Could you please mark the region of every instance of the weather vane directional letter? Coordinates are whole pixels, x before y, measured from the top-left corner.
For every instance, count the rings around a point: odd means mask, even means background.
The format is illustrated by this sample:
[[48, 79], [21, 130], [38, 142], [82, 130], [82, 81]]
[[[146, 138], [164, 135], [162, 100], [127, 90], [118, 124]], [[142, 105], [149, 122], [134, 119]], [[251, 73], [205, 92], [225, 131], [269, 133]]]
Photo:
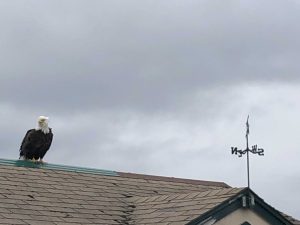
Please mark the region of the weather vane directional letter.
[[248, 143], [249, 129], [249, 116], [248, 114], [246, 125], [246, 149], [244, 150], [240, 150], [236, 147], [231, 147], [231, 150], [232, 154], [238, 155], [238, 157], [242, 157], [245, 154], [247, 154], [247, 173], [248, 183], [248, 187], [250, 187], [249, 167], [249, 152], [253, 153], [254, 154], [258, 154], [259, 156], [263, 156], [264, 154], [264, 149], [260, 148], [257, 147], [257, 145], [253, 145], [250, 150]]

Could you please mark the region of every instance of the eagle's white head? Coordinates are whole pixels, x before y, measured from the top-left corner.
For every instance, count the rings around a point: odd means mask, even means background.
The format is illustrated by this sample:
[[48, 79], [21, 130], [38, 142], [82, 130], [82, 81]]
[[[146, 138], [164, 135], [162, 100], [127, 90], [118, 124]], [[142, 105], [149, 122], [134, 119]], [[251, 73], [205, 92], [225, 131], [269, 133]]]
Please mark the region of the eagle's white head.
[[39, 116], [38, 118], [38, 122], [36, 130], [40, 130], [44, 133], [46, 134], [49, 133], [49, 129], [48, 124], [49, 118], [45, 116]]

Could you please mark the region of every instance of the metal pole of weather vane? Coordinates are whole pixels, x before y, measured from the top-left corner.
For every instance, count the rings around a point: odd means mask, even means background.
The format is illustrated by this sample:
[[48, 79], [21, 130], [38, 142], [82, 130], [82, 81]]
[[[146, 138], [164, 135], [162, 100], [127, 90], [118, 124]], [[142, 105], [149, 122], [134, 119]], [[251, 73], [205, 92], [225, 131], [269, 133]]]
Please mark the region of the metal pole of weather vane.
[[249, 147], [248, 143], [249, 127], [249, 116], [248, 114], [246, 125], [247, 129], [246, 127], [246, 142], [247, 158], [247, 173], [248, 183], [248, 187], [250, 187], [250, 182], [249, 167], [250, 167], [249, 162]]
[[249, 152], [253, 153], [254, 154], [258, 154], [259, 156], [263, 156], [264, 154], [264, 149], [260, 148], [257, 148], [257, 145], [252, 146], [251, 150], [249, 147], [248, 137], [249, 135], [249, 116], [248, 114], [246, 125], [246, 149], [244, 150], [238, 150], [238, 148], [236, 147], [231, 147], [232, 154], [238, 155], [238, 157], [242, 157], [245, 154], [247, 154], [247, 173], [248, 189], [250, 186], [250, 181], [249, 162]]

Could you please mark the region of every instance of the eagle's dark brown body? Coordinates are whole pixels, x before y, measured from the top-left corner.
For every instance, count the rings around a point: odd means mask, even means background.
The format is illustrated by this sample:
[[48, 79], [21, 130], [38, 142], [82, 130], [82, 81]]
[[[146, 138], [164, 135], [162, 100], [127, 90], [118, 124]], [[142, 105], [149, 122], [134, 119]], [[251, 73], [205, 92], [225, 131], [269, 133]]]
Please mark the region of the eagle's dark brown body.
[[51, 128], [49, 128], [49, 133], [44, 134], [46, 133], [42, 132], [42, 130], [38, 130], [34, 129], [28, 130], [24, 138], [20, 147], [20, 158], [32, 160], [33, 159], [37, 160], [40, 159], [42, 160], [46, 153], [49, 149], [51, 145], [53, 137], [53, 134]]

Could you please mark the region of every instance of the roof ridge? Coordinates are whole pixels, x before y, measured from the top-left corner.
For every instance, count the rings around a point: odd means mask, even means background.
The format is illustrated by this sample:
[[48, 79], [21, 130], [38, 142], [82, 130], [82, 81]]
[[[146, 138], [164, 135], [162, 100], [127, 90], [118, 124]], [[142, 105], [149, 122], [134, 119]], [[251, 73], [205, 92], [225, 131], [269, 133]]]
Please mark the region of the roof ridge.
[[121, 172], [92, 168], [73, 166], [57, 164], [47, 163], [39, 164], [41, 163], [35, 163], [31, 161], [23, 160], [13, 160], [0, 158], [0, 165], [11, 166], [31, 168], [57, 170], [69, 172], [78, 172], [90, 174], [94, 174], [112, 176], [118, 176], [124, 178], [141, 179], [155, 181], [159, 181], [179, 183], [191, 184], [195, 185], [212, 186], [224, 188], [230, 188], [230, 186], [223, 182], [211, 181], [200, 180], [192, 179], [180, 178], [163, 176], [153, 175], [139, 174], [137, 173]]
[[137, 179], [154, 180], [159, 181], [174, 182], [181, 183], [194, 184], [208, 186], [213, 186], [226, 188], [230, 188], [232, 187], [223, 182], [211, 181], [200, 180], [192, 179], [180, 178], [163, 176], [153, 175], [139, 174], [135, 173], [123, 172], [117, 172], [120, 177]]
[[[187, 199], [192, 198], [201, 195], [201, 197], [205, 198], [209, 197], [225, 195], [234, 195], [240, 192], [245, 189], [245, 187], [239, 188], [233, 188], [229, 187], [231, 188], [224, 188], [211, 190], [201, 191], [193, 191], [185, 193], [175, 193], [158, 195], [146, 196], [135, 196], [131, 198], [129, 198], [130, 202], [137, 202], [149, 200], [147, 202], [157, 201], [157, 200], [168, 199], [169, 200], [175, 197], [177, 199], [181, 199], [184, 195]], [[152, 198], [154, 199], [151, 201], [150, 200]]]
[[10, 166], [23, 167], [29, 168], [44, 169], [57, 170], [71, 172], [78, 172], [91, 174], [95, 174], [111, 176], [118, 176], [117, 172], [108, 170], [98, 169], [94, 168], [78, 167], [58, 164], [46, 163], [35, 163], [31, 161], [25, 160], [14, 160], [4, 159], [0, 158], [0, 165]]

